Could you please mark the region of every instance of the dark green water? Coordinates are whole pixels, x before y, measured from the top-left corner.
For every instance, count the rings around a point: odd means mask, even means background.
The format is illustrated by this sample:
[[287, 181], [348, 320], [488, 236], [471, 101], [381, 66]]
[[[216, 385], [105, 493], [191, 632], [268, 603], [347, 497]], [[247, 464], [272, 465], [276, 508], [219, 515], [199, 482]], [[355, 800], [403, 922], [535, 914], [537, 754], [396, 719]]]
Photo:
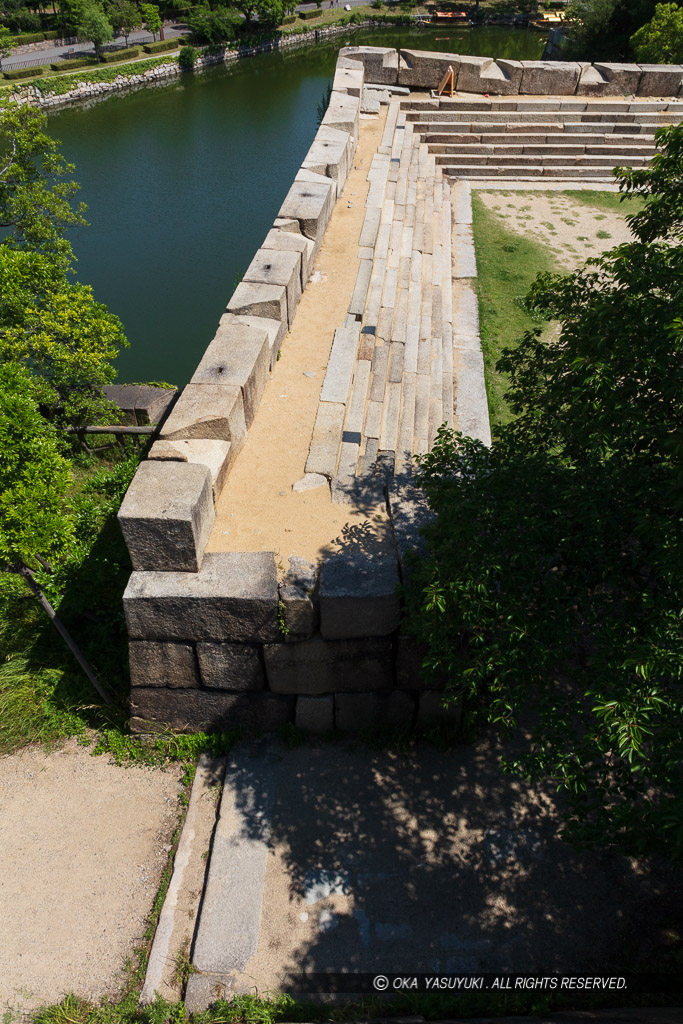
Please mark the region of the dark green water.
[[62, 141], [65, 158], [74, 163], [90, 226], [72, 233], [79, 280], [93, 284], [95, 295], [123, 320], [131, 346], [117, 361], [121, 381], [166, 380], [179, 385], [186, 384], [211, 337], [236, 283], [269, 229], [317, 130], [316, 107], [327, 87], [341, 45], [367, 43], [525, 59], [540, 58], [543, 42], [539, 35], [522, 30], [456, 27], [445, 29], [362, 31], [311, 48], [263, 55], [199, 75], [184, 75], [170, 85], [113, 97], [88, 108], [72, 107], [50, 117], [51, 132]]

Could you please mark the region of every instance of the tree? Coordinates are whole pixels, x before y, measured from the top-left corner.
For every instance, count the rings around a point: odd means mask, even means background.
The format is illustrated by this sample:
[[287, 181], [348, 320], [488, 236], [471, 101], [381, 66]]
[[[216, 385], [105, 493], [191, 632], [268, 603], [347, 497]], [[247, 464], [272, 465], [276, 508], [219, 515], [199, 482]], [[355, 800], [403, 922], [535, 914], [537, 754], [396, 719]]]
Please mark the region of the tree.
[[0, 72], [2, 69], [2, 61], [10, 56], [12, 52], [12, 38], [9, 29], [4, 25], [0, 25]]
[[683, 9], [674, 3], [657, 5], [654, 18], [648, 23], [640, 28], [631, 38], [631, 46], [637, 60], [644, 63], [680, 63], [683, 59]]
[[510, 376], [509, 402], [517, 418], [497, 431], [491, 449], [445, 430], [422, 465], [422, 483], [438, 519], [426, 532], [431, 555], [417, 566], [408, 593], [409, 624], [426, 648], [426, 666], [448, 676], [450, 699], [464, 699], [466, 715], [512, 729], [524, 718], [532, 734], [522, 753], [507, 764], [533, 778], [549, 777], [569, 795], [566, 834], [583, 842], [614, 843], [631, 853], [659, 850], [677, 858], [683, 855], [683, 692], [683, 638], [680, 591], [683, 574], [683, 504], [679, 473], [683, 446], [683, 191], [683, 127], [658, 132], [659, 152], [649, 169], [616, 172], [623, 195], [647, 197], [643, 211], [628, 217], [635, 238], [566, 277], [542, 275], [532, 288], [527, 304], [538, 313], [561, 324], [559, 339], [544, 343], [536, 330], [498, 363]]
[[156, 41], [156, 34], [161, 31], [162, 21], [159, 10], [159, 7], [153, 4], [144, 3], [140, 5], [140, 10], [144, 26], [146, 30], [152, 33]]
[[141, 11], [137, 4], [129, 0], [111, 0], [107, 7], [107, 14], [114, 30], [123, 32], [126, 48], [128, 45], [128, 39], [132, 30], [142, 26], [142, 16]]
[[93, 42], [98, 60], [103, 45], [113, 39], [113, 29], [102, 8], [99, 4], [88, 4], [83, 11], [78, 26], [78, 35]]
[[236, 37], [241, 21], [240, 16], [231, 9], [221, 8], [215, 11], [204, 8], [197, 8], [188, 18], [188, 23], [196, 40], [213, 45], [219, 45], [229, 41]]
[[579, 60], [623, 60], [631, 57], [630, 38], [636, 31], [653, 17], [657, 0], [571, 0], [567, 9], [566, 18], [570, 40], [566, 55]]
[[69, 465], [62, 455], [53, 429], [40, 414], [38, 406], [40, 391], [28, 370], [12, 363], [0, 366], [0, 565], [6, 571], [14, 572], [22, 576], [79, 662], [105, 703], [109, 703], [108, 697], [46, 597], [36, 579], [37, 571], [48, 567], [48, 561], [65, 552], [73, 533], [73, 523], [67, 507], [66, 495], [70, 477]]
[[296, 6], [296, 0], [235, 0], [233, 5], [244, 17], [248, 25], [256, 18], [261, 25], [266, 27], [278, 25], [282, 22], [283, 17], [293, 12]]

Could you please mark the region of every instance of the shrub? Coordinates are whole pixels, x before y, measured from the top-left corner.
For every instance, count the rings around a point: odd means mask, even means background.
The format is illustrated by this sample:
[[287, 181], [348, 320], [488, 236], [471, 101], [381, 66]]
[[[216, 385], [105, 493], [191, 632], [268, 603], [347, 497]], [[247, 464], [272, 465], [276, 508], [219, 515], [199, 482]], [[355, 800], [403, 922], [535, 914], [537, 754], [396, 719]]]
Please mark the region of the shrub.
[[94, 62], [89, 58], [75, 58], [50, 64], [50, 68], [56, 72], [60, 72], [76, 68], [94, 65]]
[[303, 11], [299, 12], [299, 17], [304, 20], [307, 20], [320, 17], [322, 11], [318, 10], [311, 10], [309, 11]]
[[282, 23], [283, 24], [290, 24], [295, 23], [297, 19], [296, 15], [288, 15], [283, 18]]
[[43, 33], [44, 38], [46, 41], [51, 40], [55, 40], [61, 37], [61, 33], [56, 30], [51, 30]]
[[126, 61], [134, 57], [138, 56], [140, 51], [139, 47], [134, 47], [101, 54], [100, 58], [103, 63], [109, 63]]
[[18, 34], [13, 37], [13, 46], [27, 45], [43, 41], [45, 37], [43, 32], [32, 32], [30, 33], [22, 33]]
[[167, 51], [175, 49], [180, 45], [177, 39], [153, 42], [149, 44], [145, 44], [142, 48], [144, 52], [149, 54]]
[[190, 45], [184, 45], [180, 51], [178, 57], [179, 66], [184, 70], [189, 70], [193, 69], [199, 55], [199, 51], [194, 47]]
[[43, 74], [45, 68], [38, 66], [32, 67], [10, 70], [4, 72], [3, 77], [8, 80], [13, 80], [26, 78]]

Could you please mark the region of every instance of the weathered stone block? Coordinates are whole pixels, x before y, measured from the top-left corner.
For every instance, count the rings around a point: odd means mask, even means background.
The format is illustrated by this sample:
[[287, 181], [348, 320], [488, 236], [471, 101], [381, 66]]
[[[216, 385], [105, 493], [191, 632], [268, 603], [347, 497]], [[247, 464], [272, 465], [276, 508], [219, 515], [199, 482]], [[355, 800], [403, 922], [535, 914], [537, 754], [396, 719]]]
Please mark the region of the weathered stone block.
[[154, 443], [148, 454], [148, 459], [175, 462], [182, 462], [206, 466], [210, 471], [214, 504], [220, 495], [234, 458], [231, 442], [216, 440], [193, 440], [181, 439], [176, 441], [161, 440]]
[[[260, 330], [265, 330], [269, 338], [270, 354], [270, 366], [271, 370], [277, 360], [277, 356], [284, 338], [288, 330], [288, 325], [286, 321], [277, 320], [265, 317], [246, 315], [237, 315], [233, 313], [225, 313], [221, 318], [221, 323], [241, 323]], [[281, 233], [291, 237], [284, 229]], [[298, 235], [294, 237], [302, 238], [303, 236]]]
[[147, 425], [159, 423], [172, 405], [177, 395], [177, 388], [170, 389], [154, 387], [145, 385], [107, 385], [102, 388], [105, 398], [117, 405], [125, 413], [121, 422], [125, 424]]
[[461, 717], [461, 704], [459, 703], [448, 708], [443, 706], [443, 692], [435, 690], [427, 690], [419, 694], [418, 703], [417, 723], [419, 727], [429, 728], [440, 724], [457, 725]]
[[321, 635], [327, 639], [385, 636], [397, 629], [400, 621], [400, 604], [396, 591], [399, 581], [397, 561], [393, 554], [378, 553], [374, 554], [363, 551], [350, 551], [327, 558], [322, 564], [320, 578]]
[[316, 252], [315, 242], [301, 234], [273, 228], [269, 231], [263, 243], [263, 249], [282, 250], [288, 250], [298, 252], [301, 257], [301, 286], [303, 291], [307, 283], [311, 273]]
[[274, 557], [271, 552], [227, 553], [206, 553], [200, 572], [191, 574], [175, 572], [134, 572], [131, 576], [123, 598], [128, 631], [131, 638], [224, 641], [251, 643], [277, 640], [279, 636], [277, 614], [278, 602], [277, 579]]
[[429, 507], [424, 491], [416, 486], [410, 477], [393, 477], [388, 486], [388, 499], [393, 531], [397, 547], [400, 571], [404, 583], [410, 574], [410, 552], [422, 558], [426, 552], [426, 544], [420, 530], [435, 520], [435, 515]]
[[310, 733], [321, 734], [331, 731], [334, 727], [334, 699], [333, 694], [321, 696], [299, 696], [296, 701], [295, 716], [295, 723], [298, 728]]
[[193, 644], [130, 640], [129, 645], [130, 684], [134, 687], [176, 687], [189, 688], [199, 686], [199, 678], [196, 655]]
[[339, 403], [346, 404], [351, 390], [360, 336], [360, 323], [353, 327], [341, 327], [336, 329], [327, 368], [320, 395], [321, 402]]
[[258, 249], [244, 276], [244, 282], [270, 285], [285, 286], [287, 302], [287, 321], [290, 328], [302, 293], [301, 278], [301, 254], [295, 251], [287, 250]]
[[457, 76], [460, 57], [454, 53], [411, 50], [413, 49], [400, 49], [399, 85], [415, 86], [427, 89], [436, 89], [451, 66]]
[[482, 90], [493, 94], [508, 95], [515, 95], [519, 93], [523, 74], [523, 67], [520, 61], [509, 59], [497, 59], [495, 63], [504, 76], [505, 82], [501, 81], [491, 67], [486, 71], [483, 84], [490, 84], [490, 88]]
[[364, 70], [363, 65], [359, 62], [355, 62], [358, 66], [354, 68], [337, 64], [333, 81], [332, 88], [333, 92], [341, 92], [353, 96], [360, 96], [363, 90], [364, 78]]
[[642, 74], [638, 86], [637, 96], [677, 96], [683, 82], [683, 65], [668, 65], [640, 64]]
[[363, 63], [365, 75], [365, 83], [392, 85], [398, 85], [398, 54], [395, 49], [386, 47], [362, 46], [358, 47], [350, 46], [340, 50], [338, 61], [348, 65], [349, 61]]
[[583, 67], [576, 95], [601, 96], [636, 95], [641, 75], [640, 66], [633, 64], [605, 63], [597, 63]]
[[330, 216], [333, 203], [332, 196], [334, 184], [330, 178], [325, 185], [319, 182], [295, 181], [289, 191], [280, 210], [280, 217], [291, 218], [297, 220], [300, 226], [302, 234], [311, 239], [319, 246]]
[[119, 508], [118, 520], [135, 570], [165, 570], [195, 573], [199, 569], [214, 520], [214, 511], [210, 472], [206, 466], [152, 461], [142, 461]]
[[345, 404], [322, 402], [319, 405], [305, 468], [307, 473], [323, 474], [329, 478], [333, 477], [335, 472], [339, 453], [345, 413]]
[[335, 724], [341, 731], [360, 731], [374, 727], [411, 728], [415, 718], [415, 701], [409, 693], [396, 691], [390, 694], [367, 693], [359, 694], [342, 693], [335, 695]]
[[468, 56], [459, 55], [453, 72], [457, 75], [456, 87], [459, 92], [486, 93], [505, 95], [518, 93], [523, 71], [521, 63], [517, 61], [495, 61], [488, 57]]
[[317, 619], [316, 608], [310, 595], [300, 588], [292, 585], [282, 584], [279, 589], [279, 596], [281, 602], [285, 627], [292, 636], [310, 636], [314, 631], [317, 625]]
[[263, 649], [269, 686], [274, 692], [313, 695], [336, 692], [358, 692], [390, 688], [393, 684], [392, 642], [388, 639], [367, 638], [348, 641], [329, 641], [318, 637], [295, 644], [266, 644]]
[[220, 730], [225, 731], [239, 727], [259, 733], [274, 731], [293, 719], [295, 698], [267, 693], [234, 694], [217, 690], [181, 689], [169, 690], [157, 688], [133, 690], [131, 697], [131, 728], [133, 732], [152, 732], [163, 731], [167, 728], [184, 732]]
[[227, 305], [226, 312], [238, 315], [258, 316], [281, 321], [288, 325], [286, 286], [242, 281], [235, 290]]
[[235, 456], [240, 449], [246, 436], [246, 426], [241, 388], [235, 385], [187, 384], [160, 432], [161, 438], [169, 440], [186, 439], [214, 439], [232, 442]]
[[265, 689], [265, 675], [261, 659], [259, 646], [229, 643], [215, 643], [199, 642], [197, 646], [197, 656], [202, 683], [205, 687], [230, 691], [251, 691]]
[[581, 69], [580, 64], [573, 62], [549, 61], [522, 61], [523, 69], [522, 81], [519, 90], [520, 94], [537, 95], [573, 95], [576, 90]]
[[322, 126], [327, 128], [336, 129], [350, 134], [356, 144], [358, 139], [360, 115], [360, 96], [351, 96], [343, 93], [333, 92], [326, 112], [322, 121]]
[[353, 137], [348, 132], [321, 125], [316, 135], [315, 139], [302, 164], [303, 168], [333, 179], [337, 184], [337, 193], [342, 189], [348, 173], [350, 162], [349, 140]]
[[191, 384], [217, 384], [234, 386], [241, 388], [246, 429], [251, 426], [267, 382], [270, 370], [270, 344], [267, 332], [247, 325], [221, 320], [215, 336], [205, 352], [191, 380]]

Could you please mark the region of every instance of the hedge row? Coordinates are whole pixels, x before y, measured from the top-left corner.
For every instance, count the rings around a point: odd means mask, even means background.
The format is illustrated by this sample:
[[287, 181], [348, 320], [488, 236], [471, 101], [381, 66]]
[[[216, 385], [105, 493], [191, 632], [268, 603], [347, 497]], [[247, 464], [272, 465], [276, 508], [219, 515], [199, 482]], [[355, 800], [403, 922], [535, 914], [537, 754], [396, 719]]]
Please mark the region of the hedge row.
[[322, 12], [318, 9], [319, 10], [315, 10], [303, 11], [299, 12], [299, 17], [304, 20], [320, 17]]
[[167, 51], [177, 48], [179, 46], [180, 42], [178, 38], [165, 41], [158, 41], [143, 45], [142, 49], [146, 53], [150, 54]]
[[287, 15], [289, 16], [285, 16], [282, 20], [282, 24], [291, 24], [297, 21], [297, 15]]
[[138, 56], [140, 52], [140, 47], [132, 47], [100, 54], [100, 60], [104, 63], [111, 63], [125, 61]]
[[50, 68], [55, 71], [60, 72], [76, 68], [88, 66], [94, 66], [95, 62], [90, 58], [85, 57], [83, 58], [75, 58], [53, 63], [50, 64]]
[[3, 77], [8, 80], [15, 80], [43, 74], [45, 68], [38, 66], [19, 69], [8, 70], [3, 73]]

